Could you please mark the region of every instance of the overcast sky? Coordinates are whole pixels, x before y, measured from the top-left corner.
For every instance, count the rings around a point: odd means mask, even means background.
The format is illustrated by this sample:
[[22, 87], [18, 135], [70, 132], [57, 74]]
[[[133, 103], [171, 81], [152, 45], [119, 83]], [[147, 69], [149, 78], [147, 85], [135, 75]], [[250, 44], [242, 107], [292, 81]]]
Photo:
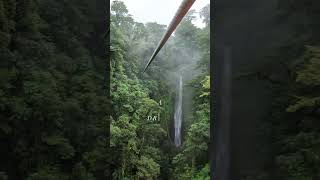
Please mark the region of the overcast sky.
[[[131, 14], [135, 20], [135, 21], [144, 23], [149, 22], [156, 22], [160, 24], [168, 25], [170, 22], [182, 1], [183, 0], [120, 0], [124, 2], [127, 7], [129, 11], [129, 14]], [[196, 0], [191, 9], [195, 9], [198, 13], [201, 8], [210, 3], [210, 0]], [[204, 25], [200, 19], [201, 18], [196, 18], [199, 19], [193, 23], [199, 27], [203, 27]], [[112, 3], [113, 0], [111, 0]]]

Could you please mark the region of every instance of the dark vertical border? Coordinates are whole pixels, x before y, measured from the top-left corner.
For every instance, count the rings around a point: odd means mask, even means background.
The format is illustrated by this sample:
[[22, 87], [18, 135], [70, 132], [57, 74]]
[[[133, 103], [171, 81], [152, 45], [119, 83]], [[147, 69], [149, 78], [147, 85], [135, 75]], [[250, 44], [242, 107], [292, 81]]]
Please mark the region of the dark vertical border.
[[106, 68], [105, 73], [106, 73], [105, 77], [106, 91], [108, 102], [108, 108], [107, 113], [108, 111], [107, 118], [107, 137], [107, 151], [108, 157], [107, 168], [106, 175], [107, 179], [111, 179], [112, 177], [112, 175], [110, 169], [110, 163], [111, 165], [110, 158], [111, 160], [110, 155], [111, 155], [110, 150], [110, 128], [111, 118], [110, 120], [111, 114], [111, 107], [110, 88], [110, 0], [104, 0], [106, 4], [106, 8], [105, 11], [106, 13], [105, 26], [104, 28], [106, 33], [105, 38], [106, 40], [104, 44], [107, 45], [103, 47], [106, 47], [105, 51], [107, 52], [106, 57]]
[[107, 142], [106, 146], [107, 148], [106, 152], [107, 156], [107, 161], [109, 162], [103, 162], [107, 164], [105, 169], [104, 172], [104, 179], [112, 179], [110, 168], [111, 160], [110, 155], [111, 157], [110, 148], [110, 127], [111, 119], [110, 121], [111, 109], [110, 87], [110, 0], [98, 0], [99, 2], [98, 7], [101, 12], [101, 17], [100, 22], [96, 25], [98, 25], [98, 31], [101, 36], [100, 41], [98, 41], [100, 47], [99, 50], [101, 52], [103, 59], [105, 63], [104, 78], [104, 87], [107, 99], [107, 105], [108, 109], [106, 110], [107, 112], [106, 127], [106, 134]]
[[210, 42], [210, 62], [211, 88], [211, 94], [210, 129], [210, 136], [211, 140], [210, 149], [211, 179], [218, 180], [226, 180], [230, 179], [230, 142], [231, 112], [231, 79], [232, 69], [231, 71], [232, 63], [232, 48], [224, 40], [222, 36], [223, 32], [223, 26], [219, 26], [223, 21], [221, 14], [223, 7], [222, 1], [215, 1], [211, 0], [211, 13]]
[[210, 136], [211, 140], [210, 149], [211, 179], [220, 180], [257, 179], [261, 174], [265, 174], [265, 168], [267, 161], [270, 156], [261, 151], [260, 145], [268, 143], [261, 137], [261, 124], [268, 115], [270, 109], [271, 99], [271, 90], [267, 88], [264, 81], [255, 75], [244, 77], [243, 74], [254, 73], [259, 73], [264, 66], [272, 61], [269, 57], [273, 48], [287, 41], [290, 26], [285, 23], [280, 24], [278, 17], [279, 13], [278, 5], [279, 0], [258, 1], [254, 0], [211, 0], [211, 31], [210, 35], [211, 39], [210, 65], [211, 71], [211, 107]]
[[225, 46], [221, 36], [222, 34], [222, 27], [218, 25], [222, 23], [221, 11], [223, 11], [223, 5], [221, 0], [211, 0], [211, 5], [210, 10], [211, 14], [210, 33], [210, 63], [211, 89], [211, 95], [210, 118], [210, 137], [211, 141], [210, 148], [210, 163], [211, 179], [218, 180], [229, 180], [230, 158], [230, 103], [230, 92], [231, 85], [230, 81], [231, 65], [231, 47]]
[[213, 115], [216, 113], [214, 113], [217, 109], [217, 103], [215, 99], [214, 101], [214, 97], [216, 97], [216, 89], [214, 85], [217, 80], [213, 75], [216, 71], [213, 67], [214, 62], [213, 59], [213, 42], [214, 34], [213, 27], [214, 29], [213, 19], [215, 16], [215, 0], [210, 0], [210, 88], [211, 93], [210, 100], [210, 135], [209, 154], [210, 174], [210, 178], [211, 180], [216, 179], [215, 171], [214, 170], [216, 166], [215, 163], [215, 149], [214, 147], [216, 143], [214, 140], [215, 136], [214, 134], [216, 125], [214, 125], [214, 121], [217, 117]]
[[97, 69], [101, 69], [104, 77], [103, 85], [102, 83], [101, 87], [102, 87], [106, 97], [105, 103], [107, 103], [106, 107], [107, 107], [106, 111], [105, 128], [105, 135], [106, 141], [105, 148], [106, 148], [104, 161], [100, 162], [96, 162], [102, 167], [96, 171], [98, 171], [98, 175], [97, 179], [101, 180], [106, 179], [111, 179], [110, 166], [110, 116], [111, 112], [110, 83], [110, 47], [109, 49], [110, 43], [110, 0], [95, 0], [96, 6], [96, 10], [95, 15], [97, 18], [93, 23], [93, 31], [91, 35], [90, 45], [93, 56], [98, 56], [102, 62], [100, 64], [104, 67], [97, 67]]

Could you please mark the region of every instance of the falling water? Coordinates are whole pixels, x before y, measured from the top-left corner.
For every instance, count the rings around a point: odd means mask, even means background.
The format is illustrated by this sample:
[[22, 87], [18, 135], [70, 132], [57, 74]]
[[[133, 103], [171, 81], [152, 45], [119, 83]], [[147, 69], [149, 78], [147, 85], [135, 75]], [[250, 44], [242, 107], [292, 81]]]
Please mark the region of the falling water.
[[182, 114], [182, 96], [183, 90], [182, 92], [183, 85], [182, 78], [180, 75], [179, 79], [179, 83], [178, 92], [175, 104], [174, 124], [174, 130], [175, 135], [174, 142], [177, 148], [178, 147], [181, 145], [181, 132]]

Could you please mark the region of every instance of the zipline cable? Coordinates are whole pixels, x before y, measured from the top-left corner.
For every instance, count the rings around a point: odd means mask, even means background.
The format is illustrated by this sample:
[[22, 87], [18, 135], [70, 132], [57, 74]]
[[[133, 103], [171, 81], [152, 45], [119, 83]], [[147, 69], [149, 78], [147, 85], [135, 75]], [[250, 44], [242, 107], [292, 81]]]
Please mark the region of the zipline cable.
[[167, 30], [163, 36], [157, 47], [154, 51], [150, 59], [146, 65], [143, 71], [143, 73], [145, 72], [148, 67], [154, 59], [164, 45], [167, 41], [176, 28], [179, 24], [183, 18], [187, 13], [195, 1], [196, 0], [183, 0], [183, 1], [180, 6], [174, 17], [171, 22]]

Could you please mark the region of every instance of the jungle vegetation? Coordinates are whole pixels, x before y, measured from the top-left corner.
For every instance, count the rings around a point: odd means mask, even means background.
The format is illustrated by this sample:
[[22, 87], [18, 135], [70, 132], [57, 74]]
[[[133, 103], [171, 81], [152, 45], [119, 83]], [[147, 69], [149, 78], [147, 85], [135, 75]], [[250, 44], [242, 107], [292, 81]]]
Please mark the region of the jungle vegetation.
[[[209, 27], [210, 23], [209, 4], [200, 11], [206, 26], [202, 29], [195, 26], [192, 21], [196, 18], [194, 10], [189, 12], [167, 44], [146, 72], [142, 74], [143, 67], [166, 30], [166, 26], [152, 22], [144, 24], [135, 21], [128, 11], [124, 3], [120, 1], [113, 1], [111, 8], [111, 92], [112, 106], [111, 133], [112, 175], [114, 179], [128, 180], [137, 179], [209, 179], [208, 151], [209, 135], [209, 100], [210, 94], [209, 57]], [[184, 124], [185, 136], [182, 147], [176, 148], [173, 143], [171, 130], [173, 120], [174, 104], [176, 93], [176, 80], [178, 73], [182, 74], [184, 79], [191, 70], [199, 72], [185, 83], [186, 88], [195, 89], [189, 103], [192, 104], [188, 120]], [[160, 118], [156, 121], [148, 121], [147, 116], [160, 114]], [[162, 105], [158, 104], [161, 99]]]
[[[111, 5], [110, 26], [107, 22], [109, 5], [100, 0], [0, 0], [0, 180], [96, 180], [112, 178], [116, 180], [149, 179], [206, 180], [210, 177], [208, 160], [209, 126], [209, 104], [210, 92], [209, 60], [210, 54], [210, 19], [209, 6], [204, 7], [200, 13], [207, 26], [198, 29], [192, 22], [195, 12], [190, 11], [166, 45], [145, 74], [140, 73], [165, 30], [166, 26], [152, 22], [144, 24], [135, 21], [122, 1], [116, 1]], [[261, 69], [252, 76], [265, 80], [271, 89], [272, 103], [268, 117], [264, 120], [261, 136], [268, 139], [266, 146], [261, 146], [266, 153], [268, 161], [263, 170], [246, 178], [257, 180], [315, 180], [320, 179], [320, 132], [319, 128], [320, 106], [320, 5], [318, 0], [279, 0], [279, 23], [290, 23], [293, 30], [288, 41], [276, 45], [267, 57], [272, 59], [271, 63], [261, 65]], [[175, 86], [176, 72], [182, 73], [185, 78], [184, 85], [192, 97], [186, 105], [183, 129], [183, 145], [177, 149], [172, 143], [172, 116], [174, 112]], [[160, 121], [148, 121], [146, 116], [160, 114]], [[107, 55], [110, 57], [110, 72], [105, 70], [109, 63]], [[109, 45], [106, 35], [110, 35], [110, 52]]]

